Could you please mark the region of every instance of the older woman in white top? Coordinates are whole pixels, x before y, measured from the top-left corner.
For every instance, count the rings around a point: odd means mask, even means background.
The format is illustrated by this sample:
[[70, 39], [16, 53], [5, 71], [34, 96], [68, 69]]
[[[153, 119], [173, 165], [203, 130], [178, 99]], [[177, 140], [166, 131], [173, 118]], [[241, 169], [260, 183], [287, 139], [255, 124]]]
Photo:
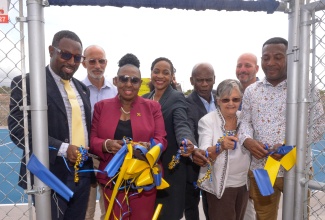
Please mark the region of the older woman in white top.
[[[201, 118], [198, 125], [199, 141], [199, 148], [205, 151], [206, 156], [209, 157], [210, 164], [201, 168], [198, 183], [199, 187], [207, 192], [208, 210], [210, 220], [220, 219], [235, 220], [239, 220], [243, 219], [248, 199], [247, 177], [250, 161], [250, 157], [249, 152], [244, 150], [243, 147], [238, 145], [237, 131], [240, 124], [238, 120], [239, 113], [238, 108], [240, 104], [242, 96], [241, 87], [240, 83], [236, 80], [229, 79], [221, 82], [218, 87], [216, 95], [217, 105], [217, 109]], [[211, 172], [210, 176], [207, 174]]]

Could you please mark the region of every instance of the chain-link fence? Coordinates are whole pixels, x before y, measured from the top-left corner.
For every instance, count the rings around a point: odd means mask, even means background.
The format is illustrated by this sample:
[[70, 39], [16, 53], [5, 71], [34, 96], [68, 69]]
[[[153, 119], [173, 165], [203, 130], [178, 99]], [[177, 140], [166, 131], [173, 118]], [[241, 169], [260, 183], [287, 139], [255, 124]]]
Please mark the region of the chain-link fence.
[[[24, 16], [24, 4], [22, 0], [11, 0], [9, 6], [9, 18], [10, 20], [8, 24], [1, 24], [0, 35], [0, 219], [32, 219], [33, 215], [32, 206], [26, 193], [17, 185], [21, 160], [26, 155], [22, 155], [22, 150], [15, 146], [10, 139], [7, 127], [7, 118], [9, 113], [10, 83], [14, 76], [18, 75], [25, 74], [25, 49], [24, 22], [20, 22]], [[320, 97], [316, 96], [313, 100], [301, 100], [310, 103], [309, 105], [314, 106], [321, 99], [323, 104], [325, 100], [325, 12], [325, 6], [323, 2], [314, 1], [299, 5], [295, 10], [288, 8], [287, 13], [298, 10], [294, 13], [305, 14], [301, 12], [307, 11], [306, 16], [297, 16], [298, 22], [299, 43], [296, 45], [300, 55], [294, 58], [294, 62], [305, 62], [310, 66], [309, 70], [310, 74], [309, 79], [312, 85], [309, 92], [311, 95], [314, 88], [320, 89], [321, 93]], [[310, 153], [304, 163], [304, 178], [296, 180], [302, 185], [302, 190], [296, 187], [295, 190], [295, 197], [303, 196], [303, 208], [301, 211], [303, 215], [303, 219], [325, 219], [325, 135], [323, 134], [320, 140], [307, 146], [307, 149]], [[308, 38], [304, 39], [303, 28], [307, 26]], [[308, 56], [308, 62], [300, 58], [303, 53]], [[307, 133], [299, 133], [299, 129], [297, 129], [297, 136], [307, 136]], [[306, 120], [309, 121], [308, 115], [313, 115], [312, 111], [306, 114]], [[299, 50], [307, 45], [308, 50]], [[285, 212], [295, 212], [292, 210], [282, 210]], [[299, 117], [305, 117], [300, 114]], [[309, 168], [312, 163], [312, 169]], [[293, 3], [291, 7], [295, 7]], [[293, 40], [289, 38], [289, 42]]]
[[[301, 6], [302, 10], [307, 12], [307, 17], [302, 17], [300, 24], [310, 26], [310, 44], [307, 40], [306, 44], [310, 45], [310, 58], [309, 62], [310, 66], [310, 77], [312, 85], [311, 90], [315, 88], [319, 89], [321, 94], [320, 97], [314, 97], [314, 100], [311, 100], [311, 106], [313, 106], [321, 99], [324, 109], [325, 94], [324, 96], [325, 86], [325, 12], [325, 3], [315, 1]], [[303, 219], [325, 219], [325, 140], [325, 135], [323, 134], [318, 142], [315, 142], [309, 145], [308, 149], [311, 154], [308, 154], [306, 162], [306, 183], [303, 189], [304, 200]], [[312, 162], [312, 169], [308, 169], [309, 166]], [[297, 134], [301, 136], [305, 134]], [[310, 158], [309, 155], [313, 155]], [[304, 183], [304, 180], [300, 181]]]
[[15, 76], [23, 74], [25, 71], [25, 50], [24, 22], [20, 22], [20, 18], [24, 18], [24, 4], [22, 0], [12, 0], [7, 2], [9, 7], [8, 13], [9, 17], [9, 23], [5, 24], [1, 24], [0, 35], [0, 118], [0, 219], [32, 219], [31, 204], [28, 206], [28, 197], [22, 188], [18, 186], [19, 171], [21, 160], [24, 156], [23, 151], [13, 144], [9, 136], [9, 132], [7, 128], [7, 120], [9, 112], [10, 90], [10, 85], [11, 81]]

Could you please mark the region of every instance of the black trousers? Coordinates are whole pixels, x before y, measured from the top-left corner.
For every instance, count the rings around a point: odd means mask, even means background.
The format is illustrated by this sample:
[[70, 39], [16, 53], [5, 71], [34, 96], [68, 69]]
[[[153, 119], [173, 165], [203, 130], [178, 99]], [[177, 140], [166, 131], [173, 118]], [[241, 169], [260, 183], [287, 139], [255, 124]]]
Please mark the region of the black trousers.
[[208, 213], [208, 206], [206, 198], [206, 194], [205, 191], [201, 190], [197, 187], [196, 187], [191, 183], [187, 182], [186, 187], [185, 209], [184, 211], [186, 220], [200, 220], [199, 210], [198, 206], [199, 206], [200, 199], [200, 195], [202, 195], [202, 204], [206, 220], [209, 220]]
[[[68, 201], [67, 201], [57, 193], [51, 192], [51, 208], [52, 220], [71, 220], [84, 219], [85, 217], [88, 201], [90, 189], [90, 177], [80, 177], [79, 183], [75, 183], [73, 177], [73, 173], [69, 178], [67, 182], [67, 186], [74, 192], [73, 197]], [[38, 208], [36, 203], [36, 209]]]

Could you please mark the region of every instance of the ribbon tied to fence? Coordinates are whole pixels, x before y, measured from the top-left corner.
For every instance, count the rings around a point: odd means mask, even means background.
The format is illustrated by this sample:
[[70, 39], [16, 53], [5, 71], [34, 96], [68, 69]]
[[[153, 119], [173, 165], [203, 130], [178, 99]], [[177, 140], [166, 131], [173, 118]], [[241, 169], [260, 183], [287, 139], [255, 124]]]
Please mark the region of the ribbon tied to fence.
[[[253, 172], [256, 181], [261, 194], [264, 196], [268, 196], [274, 193], [274, 191], [273, 186], [277, 176], [279, 169], [281, 165], [288, 171], [295, 165], [296, 159], [296, 147], [292, 146], [287, 146], [283, 145], [275, 150], [271, 151], [270, 152], [265, 165], [263, 169], [255, 169]], [[276, 154], [274, 153], [284, 155], [279, 161], [276, 160], [269, 155]], [[268, 147], [266, 144], [265, 147], [268, 151]]]
[[32, 173], [44, 183], [68, 201], [72, 198], [73, 194], [73, 192], [59, 179], [42, 164], [34, 154], [32, 154], [27, 165], [27, 169]]

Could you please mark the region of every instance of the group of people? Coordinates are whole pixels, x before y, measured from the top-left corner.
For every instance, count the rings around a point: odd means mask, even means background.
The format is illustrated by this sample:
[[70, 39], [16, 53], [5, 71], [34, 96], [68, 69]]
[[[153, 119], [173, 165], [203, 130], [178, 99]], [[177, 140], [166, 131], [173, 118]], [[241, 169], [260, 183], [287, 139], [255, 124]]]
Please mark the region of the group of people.
[[[60, 31], [54, 35], [52, 44], [49, 48], [50, 63], [46, 68], [46, 81], [48, 112], [48, 135], [50, 150], [50, 171], [74, 192], [73, 197], [68, 201], [52, 190], [51, 203], [52, 219], [94, 219], [97, 188], [99, 188], [100, 196], [101, 219], [152, 219], [158, 205], [162, 204], [158, 219], [179, 220], [185, 215], [186, 220], [199, 220], [200, 194], [206, 219], [248, 220], [255, 219], [276, 220], [280, 196], [283, 191], [283, 170], [280, 170], [274, 186], [275, 193], [270, 196], [262, 196], [259, 191], [252, 170], [264, 167], [269, 152], [264, 146], [267, 142], [271, 150], [283, 144], [285, 135], [287, 80], [287, 55], [288, 43], [285, 39], [277, 37], [267, 40], [262, 47], [261, 65], [266, 78], [259, 80], [256, 76], [259, 69], [256, 56], [249, 53], [241, 54], [237, 60], [236, 73], [238, 80], [227, 79], [219, 83], [214, 96], [215, 73], [211, 63], [199, 63], [194, 66], [190, 80], [194, 91], [186, 97], [174, 88], [175, 69], [172, 62], [168, 58], [160, 57], [153, 61], [151, 67], [151, 92], [142, 96], [138, 95], [141, 83], [140, 60], [133, 54], [127, 54], [119, 60], [117, 73], [112, 83], [104, 77], [107, 61], [104, 49], [94, 44], [83, 50], [81, 41], [77, 35], [70, 31]], [[110, 177], [103, 171], [128, 141], [133, 144], [132, 154], [135, 159], [149, 163], [146, 154], [152, 147], [152, 142], [161, 145], [161, 153], [157, 166], [165, 181], [170, 185], [166, 188], [149, 187], [139, 190], [131, 180], [126, 186], [120, 187], [115, 180], [119, 176]], [[8, 124], [12, 141], [24, 150], [23, 114], [18, 106], [22, 106], [22, 77], [18, 76], [13, 79]], [[74, 173], [80, 142], [76, 142], [75, 127], [84, 128], [78, 135], [85, 147], [95, 157], [89, 157], [80, 169], [89, 170], [94, 169], [96, 172], [79, 172], [79, 182], [74, 182]], [[313, 122], [313, 140], [322, 135], [324, 127], [322, 104], [317, 102]], [[87, 70], [87, 77], [81, 82], [73, 77], [81, 62]], [[26, 161], [22, 161], [19, 185], [26, 188]], [[29, 74], [26, 75], [27, 104], [31, 105]], [[29, 126], [29, 144], [32, 152], [32, 130]], [[81, 125], [75, 126], [75, 114], [79, 114]], [[271, 156], [278, 160], [283, 156], [276, 153]], [[112, 211], [108, 217], [107, 212], [110, 207]], [[76, 94], [71, 99], [71, 91]], [[67, 81], [71, 89], [67, 89]], [[30, 113], [28, 118], [31, 123]]]

